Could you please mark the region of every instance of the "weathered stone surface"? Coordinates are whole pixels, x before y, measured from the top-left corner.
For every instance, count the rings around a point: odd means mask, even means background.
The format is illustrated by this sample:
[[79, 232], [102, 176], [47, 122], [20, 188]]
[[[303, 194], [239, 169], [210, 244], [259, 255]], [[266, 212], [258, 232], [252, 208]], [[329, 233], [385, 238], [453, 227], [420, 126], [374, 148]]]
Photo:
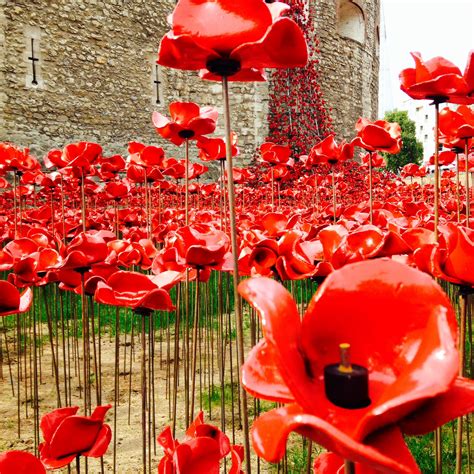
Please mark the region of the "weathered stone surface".
[[[169, 103], [175, 100], [188, 100], [204, 105], [216, 105], [222, 114], [220, 84], [200, 80], [194, 72], [160, 69], [161, 91], [161, 104], [156, 103], [155, 67], [154, 60], [160, 38], [169, 29], [165, 18], [175, 5], [173, 0], [0, 0], [0, 140], [9, 140], [32, 149], [38, 155], [72, 141], [87, 140], [100, 142], [108, 153], [125, 153], [128, 140], [135, 140], [164, 147], [169, 156], [182, 156], [183, 151], [162, 141], [155, 132], [151, 123], [151, 114], [155, 109], [167, 114]], [[366, 38], [364, 44], [341, 37], [337, 32], [338, 0], [313, 0], [316, 29], [321, 41], [322, 86], [326, 97], [334, 109], [336, 132], [348, 137], [359, 114], [373, 117], [376, 112], [378, 62], [376, 30], [379, 12], [379, 0], [366, 0], [360, 3], [366, 18]], [[240, 161], [250, 161], [255, 148], [267, 135], [266, 119], [268, 104], [268, 84], [231, 84], [233, 127], [239, 134]], [[31, 38], [34, 39], [37, 62], [38, 85], [32, 85]], [[222, 134], [222, 119], [217, 132]]]

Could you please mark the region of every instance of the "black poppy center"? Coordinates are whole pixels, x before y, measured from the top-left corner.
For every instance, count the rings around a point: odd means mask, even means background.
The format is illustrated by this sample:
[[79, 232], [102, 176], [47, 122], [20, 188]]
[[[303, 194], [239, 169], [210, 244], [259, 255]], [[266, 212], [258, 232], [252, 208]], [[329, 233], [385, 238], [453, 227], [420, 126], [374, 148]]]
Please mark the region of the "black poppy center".
[[194, 137], [195, 133], [193, 130], [187, 129], [185, 129], [178, 132], [179, 137], [185, 139], [189, 139]]
[[206, 66], [208, 70], [212, 73], [222, 77], [226, 77], [233, 76], [241, 70], [241, 66], [240, 62], [234, 59], [226, 58], [217, 58], [208, 60]]
[[449, 99], [449, 97], [440, 95], [439, 96], [433, 95], [431, 96], [427, 96], [427, 100], [428, 99], [433, 101], [433, 104], [440, 104], [448, 101]]

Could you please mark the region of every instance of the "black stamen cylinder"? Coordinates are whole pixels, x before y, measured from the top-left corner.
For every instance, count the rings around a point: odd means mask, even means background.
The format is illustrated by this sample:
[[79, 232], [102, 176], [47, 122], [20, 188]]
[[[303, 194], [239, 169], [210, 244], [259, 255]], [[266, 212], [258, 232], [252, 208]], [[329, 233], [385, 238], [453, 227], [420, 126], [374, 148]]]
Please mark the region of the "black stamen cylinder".
[[368, 390], [368, 371], [365, 367], [350, 363], [350, 344], [340, 344], [341, 356], [341, 362], [338, 364], [333, 364], [329, 365], [324, 368], [324, 375], [325, 393], [328, 400], [335, 405], [347, 409], [355, 409], [367, 407], [371, 403]]

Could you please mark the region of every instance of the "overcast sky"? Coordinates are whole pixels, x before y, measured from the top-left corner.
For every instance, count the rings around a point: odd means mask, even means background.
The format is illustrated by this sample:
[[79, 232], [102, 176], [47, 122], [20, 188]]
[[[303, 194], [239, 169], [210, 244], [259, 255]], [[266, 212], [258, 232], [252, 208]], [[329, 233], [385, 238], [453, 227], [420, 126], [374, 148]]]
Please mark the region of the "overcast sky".
[[382, 113], [395, 107], [402, 108], [403, 102], [408, 97], [399, 90], [398, 74], [402, 69], [413, 66], [414, 62], [409, 53], [413, 51], [419, 51], [424, 59], [429, 59], [435, 56], [442, 56], [454, 63], [464, 72], [468, 53], [474, 46], [474, 0], [382, 0], [381, 57], [381, 67], [380, 108]]

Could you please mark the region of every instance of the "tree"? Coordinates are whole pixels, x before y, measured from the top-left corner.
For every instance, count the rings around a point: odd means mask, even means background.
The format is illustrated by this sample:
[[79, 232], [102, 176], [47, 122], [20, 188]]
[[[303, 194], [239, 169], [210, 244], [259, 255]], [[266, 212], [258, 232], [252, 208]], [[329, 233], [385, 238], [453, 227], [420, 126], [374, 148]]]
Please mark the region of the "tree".
[[387, 163], [387, 169], [394, 172], [398, 172], [405, 164], [412, 163], [421, 164], [423, 157], [423, 144], [416, 139], [416, 127], [415, 122], [410, 119], [407, 111], [394, 110], [392, 111], [386, 112], [384, 119], [389, 122], [398, 122], [402, 130], [401, 135], [403, 144], [400, 153], [395, 155], [385, 154], [385, 156]]

